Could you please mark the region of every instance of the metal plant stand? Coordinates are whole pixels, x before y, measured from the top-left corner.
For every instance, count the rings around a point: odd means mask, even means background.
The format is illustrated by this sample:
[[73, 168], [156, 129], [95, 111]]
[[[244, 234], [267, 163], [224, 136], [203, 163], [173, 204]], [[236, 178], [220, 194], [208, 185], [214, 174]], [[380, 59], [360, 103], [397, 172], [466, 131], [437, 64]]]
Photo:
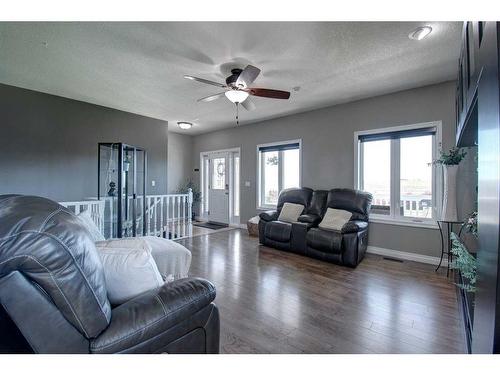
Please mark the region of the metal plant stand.
[[[437, 272], [441, 266], [445, 253], [448, 259], [447, 264], [447, 278], [449, 275], [450, 267], [453, 257], [451, 250], [451, 234], [453, 230], [453, 225], [460, 225], [459, 237], [462, 230], [464, 222], [460, 221], [453, 221], [437, 220], [441, 238], [441, 254], [440, 261], [435, 271]], [[445, 244], [445, 239], [446, 241], [446, 247]]]

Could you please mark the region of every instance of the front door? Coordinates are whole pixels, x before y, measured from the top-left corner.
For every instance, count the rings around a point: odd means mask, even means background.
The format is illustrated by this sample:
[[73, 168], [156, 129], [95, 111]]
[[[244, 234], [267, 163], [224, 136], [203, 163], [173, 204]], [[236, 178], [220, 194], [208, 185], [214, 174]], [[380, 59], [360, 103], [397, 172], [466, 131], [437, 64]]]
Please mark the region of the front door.
[[229, 153], [225, 152], [215, 153], [209, 155], [209, 193], [208, 191], [209, 202], [208, 221], [219, 223], [229, 224]]

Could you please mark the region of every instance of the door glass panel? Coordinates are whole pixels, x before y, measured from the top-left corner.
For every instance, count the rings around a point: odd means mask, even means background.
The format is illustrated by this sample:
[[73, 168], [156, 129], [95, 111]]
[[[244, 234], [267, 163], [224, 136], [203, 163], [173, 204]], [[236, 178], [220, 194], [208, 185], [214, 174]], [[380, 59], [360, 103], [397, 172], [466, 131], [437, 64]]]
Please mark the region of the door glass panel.
[[240, 198], [239, 196], [240, 188], [239, 184], [240, 180], [240, 157], [235, 155], [234, 160], [234, 195], [233, 193], [234, 199], [234, 216], [239, 216], [240, 214]]
[[300, 181], [299, 175], [300, 171], [299, 166], [299, 149], [292, 149], [290, 150], [285, 150], [282, 152], [283, 158], [283, 189], [292, 188], [296, 188], [300, 187]]
[[203, 162], [203, 183], [204, 181], [203, 192], [204, 192], [203, 201], [205, 205], [204, 212], [208, 212], [209, 208], [208, 190], [209, 188], [209, 159], [206, 157], [204, 157]]
[[225, 189], [226, 179], [226, 158], [213, 158], [212, 161], [212, 172], [211, 185], [211, 189], [218, 190]]
[[391, 153], [390, 144], [390, 140], [382, 140], [378, 141], [362, 142], [363, 152], [363, 158], [362, 163], [363, 173], [362, 178], [363, 184], [362, 189], [369, 192], [373, 195], [372, 209], [372, 213], [386, 215], [390, 214], [390, 191], [391, 166], [390, 157]]
[[262, 191], [263, 195], [263, 201], [265, 205], [276, 205], [278, 200], [279, 190], [279, 151], [271, 151], [269, 152], [264, 152], [261, 154], [263, 159], [262, 161], [262, 165], [264, 172], [263, 187]]
[[432, 218], [432, 151], [433, 135], [427, 135], [425, 136], [406, 138], [401, 138], [400, 144], [400, 214], [407, 217]]

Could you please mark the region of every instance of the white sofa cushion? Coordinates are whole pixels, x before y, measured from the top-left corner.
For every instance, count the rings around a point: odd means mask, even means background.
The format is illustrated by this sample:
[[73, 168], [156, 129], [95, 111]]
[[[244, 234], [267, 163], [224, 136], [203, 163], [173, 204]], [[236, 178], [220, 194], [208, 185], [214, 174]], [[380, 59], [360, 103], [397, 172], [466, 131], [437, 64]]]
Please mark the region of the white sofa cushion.
[[110, 302], [115, 305], [120, 304], [144, 292], [161, 286], [164, 282], [153, 258], [150, 249], [106, 246], [106, 241], [95, 243], [103, 265], [107, 291]]
[[107, 247], [128, 248], [143, 249], [150, 252], [164, 281], [168, 282], [178, 279], [187, 277], [192, 259], [191, 252], [186, 248], [177, 242], [159, 237], [151, 236], [143, 236], [145, 237], [132, 238], [114, 239], [96, 243], [96, 246]]
[[292, 222], [296, 222], [298, 218], [302, 213], [304, 209], [304, 206], [299, 204], [290, 203], [286, 202], [283, 206], [279, 216], [278, 219], [280, 221], [292, 223]]
[[343, 226], [349, 221], [352, 216], [352, 213], [348, 211], [337, 209], [332, 208], [328, 208], [324, 216], [323, 220], [319, 223], [319, 228], [326, 230], [341, 231]]

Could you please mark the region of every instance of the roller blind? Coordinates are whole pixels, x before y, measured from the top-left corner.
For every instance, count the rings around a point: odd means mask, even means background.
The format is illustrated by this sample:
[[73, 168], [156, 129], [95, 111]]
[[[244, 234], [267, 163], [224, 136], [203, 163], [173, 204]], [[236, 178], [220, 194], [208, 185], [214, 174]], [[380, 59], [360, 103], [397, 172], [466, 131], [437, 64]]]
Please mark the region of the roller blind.
[[280, 151], [296, 149], [299, 149], [299, 143], [288, 143], [286, 144], [282, 144], [266, 146], [260, 146], [259, 148], [259, 152], [263, 152]]
[[407, 130], [395, 131], [371, 134], [364, 134], [358, 136], [358, 140], [361, 142], [377, 141], [384, 140], [405, 138], [416, 137], [428, 135], [435, 135], [436, 131], [436, 127], [429, 127], [427, 128], [423, 128]]

